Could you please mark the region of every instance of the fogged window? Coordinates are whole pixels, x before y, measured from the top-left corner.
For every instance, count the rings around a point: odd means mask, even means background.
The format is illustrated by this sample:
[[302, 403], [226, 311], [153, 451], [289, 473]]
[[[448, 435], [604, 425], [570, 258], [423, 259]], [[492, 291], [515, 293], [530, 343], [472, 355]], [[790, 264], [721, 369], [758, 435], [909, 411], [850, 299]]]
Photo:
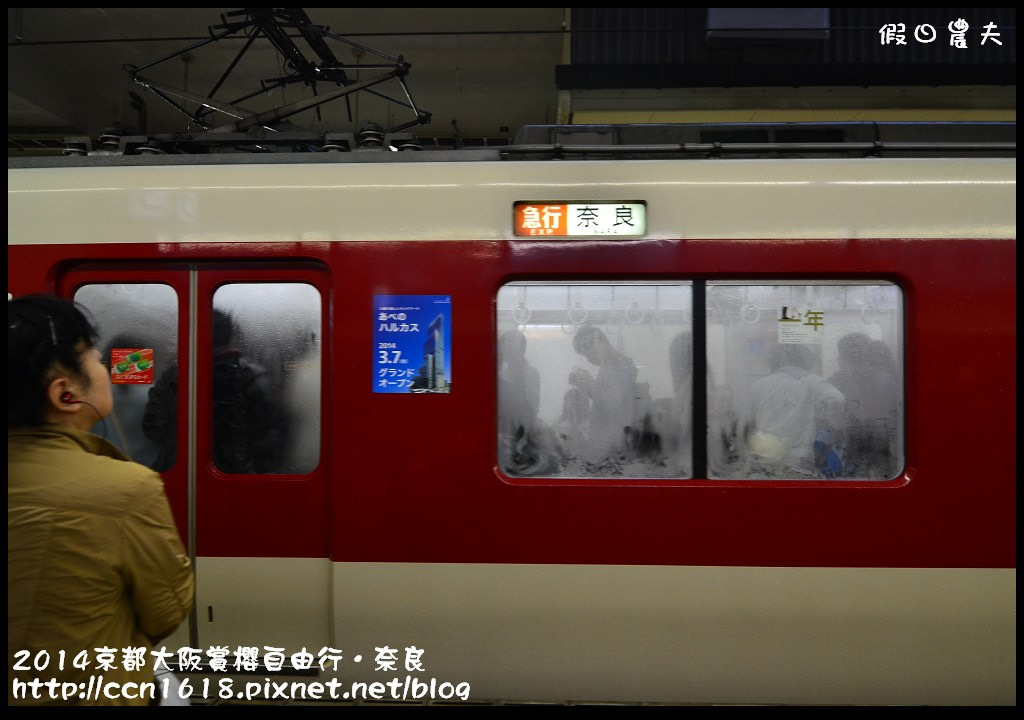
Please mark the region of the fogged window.
[[903, 465], [902, 292], [890, 283], [751, 284], [708, 281], [706, 292], [707, 398], [708, 420], [708, 477], [764, 479], [884, 479], [896, 477]]
[[320, 452], [321, 296], [315, 287], [302, 283], [235, 283], [219, 287], [213, 297], [213, 358], [212, 449], [214, 465], [225, 473], [305, 473], [317, 468]]
[[[903, 469], [903, 297], [899, 287], [887, 282], [821, 282], [811, 283], [512, 283], [498, 292], [498, 455], [500, 468], [508, 475], [522, 477], [769, 479], [891, 479]], [[693, 318], [693, 307], [706, 309]]]
[[157, 470], [168, 470], [175, 460], [175, 425], [157, 429], [147, 427], [146, 416], [147, 401], [154, 382], [167, 368], [177, 368], [177, 338], [178, 316], [177, 295], [171, 287], [163, 284], [118, 284], [86, 284], [76, 292], [74, 299], [88, 309], [95, 320], [100, 337], [97, 344], [111, 372], [113, 411], [107, 419], [94, 426], [92, 430], [115, 444], [132, 459]]
[[632, 478], [686, 478], [691, 476], [692, 358], [692, 290], [689, 282], [654, 284], [626, 283], [514, 283], [501, 287], [497, 295], [498, 339], [499, 466], [506, 474], [523, 477]]

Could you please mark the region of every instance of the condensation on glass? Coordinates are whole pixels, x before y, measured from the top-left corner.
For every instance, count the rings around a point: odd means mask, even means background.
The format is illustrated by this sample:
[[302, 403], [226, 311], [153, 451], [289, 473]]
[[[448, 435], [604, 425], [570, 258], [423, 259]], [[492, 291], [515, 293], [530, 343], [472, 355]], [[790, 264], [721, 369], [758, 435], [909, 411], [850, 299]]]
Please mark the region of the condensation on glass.
[[593, 478], [687, 478], [691, 476], [692, 288], [689, 282], [645, 283], [558, 283], [524, 282], [505, 285], [497, 293], [498, 367], [498, 452], [500, 469], [509, 476]]
[[[307, 283], [240, 283], [221, 286], [214, 296], [214, 316], [226, 318], [229, 336], [213, 350], [213, 400], [210, 405], [214, 464], [223, 472], [300, 474], [314, 471], [320, 460], [321, 298], [317, 289]], [[150, 382], [113, 385], [114, 411], [106, 420], [91, 429], [111, 441], [134, 460], [161, 472], [171, 469], [177, 461], [179, 443], [177, 413], [177, 388], [186, 382], [178, 370], [178, 297], [170, 286], [157, 283], [123, 284], [87, 284], [77, 291], [74, 298], [90, 311], [100, 331], [98, 346], [109, 363], [114, 348], [144, 348], [153, 350]], [[218, 331], [226, 326], [215, 321]]]
[[[497, 295], [498, 465], [512, 477], [773, 479], [882, 480], [897, 477], [904, 466], [903, 297], [900, 287], [888, 282], [714, 282], [700, 283], [580, 283], [526, 282], [503, 285]], [[693, 348], [705, 354], [701, 377], [694, 376]], [[700, 403], [694, 406], [694, 387], [705, 389]], [[706, 307], [702, 318], [693, 318], [694, 305]], [[702, 442], [695, 454], [692, 427]]]
[[[155, 377], [168, 368], [177, 368], [178, 350], [177, 336], [178, 320], [178, 302], [176, 292], [167, 284], [153, 283], [126, 284], [86, 284], [75, 292], [74, 300], [89, 310], [100, 334], [97, 345], [109, 366], [114, 348], [145, 348], [153, 350], [151, 375]], [[160, 466], [166, 456], [163, 443], [146, 436], [143, 420], [151, 383], [112, 384], [113, 410], [106, 420], [95, 425], [91, 431], [108, 439], [133, 460], [155, 469], [168, 469]]]
[[892, 479], [903, 468], [903, 297], [899, 286], [886, 282], [747, 283], [737, 282], [708, 282], [706, 289], [707, 401], [708, 415], [708, 477], [718, 479]]
[[319, 465], [321, 426], [321, 295], [315, 287], [305, 283], [231, 283], [217, 288], [213, 298], [213, 360], [212, 447], [214, 463], [221, 471], [235, 473], [307, 473]]

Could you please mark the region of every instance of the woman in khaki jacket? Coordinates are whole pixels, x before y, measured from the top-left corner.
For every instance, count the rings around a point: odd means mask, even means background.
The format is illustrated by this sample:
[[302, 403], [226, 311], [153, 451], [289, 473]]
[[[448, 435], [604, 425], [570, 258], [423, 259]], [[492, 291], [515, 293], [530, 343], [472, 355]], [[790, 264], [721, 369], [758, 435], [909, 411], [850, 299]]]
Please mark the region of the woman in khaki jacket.
[[109, 442], [87, 431], [113, 410], [109, 374], [94, 344], [98, 333], [74, 303], [42, 294], [10, 300], [8, 313], [8, 705], [35, 704], [143, 705], [160, 700], [160, 687], [154, 686], [154, 645], [174, 632], [193, 608], [194, 572], [176, 529], [160, 475], [130, 460]]

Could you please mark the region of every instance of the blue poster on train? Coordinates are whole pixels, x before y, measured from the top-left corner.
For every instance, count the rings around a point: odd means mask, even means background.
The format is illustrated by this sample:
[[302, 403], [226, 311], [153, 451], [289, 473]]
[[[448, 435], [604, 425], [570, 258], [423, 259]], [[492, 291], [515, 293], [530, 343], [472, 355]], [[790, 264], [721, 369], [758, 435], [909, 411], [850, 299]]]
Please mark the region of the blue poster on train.
[[373, 391], [379, 393], [449, 393], [451, 389], [451, 299], [449, 295], [374, 295], [374, 334]]

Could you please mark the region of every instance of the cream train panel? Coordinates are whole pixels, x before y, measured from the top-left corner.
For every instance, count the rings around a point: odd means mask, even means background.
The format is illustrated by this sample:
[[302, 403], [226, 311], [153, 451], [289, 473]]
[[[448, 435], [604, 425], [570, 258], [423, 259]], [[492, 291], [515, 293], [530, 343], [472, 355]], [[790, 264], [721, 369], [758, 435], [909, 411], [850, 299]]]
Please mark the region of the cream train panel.
[[[620, 201], [627, 192], [648, 202], [648, 239], [801, 238], [1013, 237], [1016, 223], [1005, 211], [1015, 205], [1015, 159], [876, 159], [848, 159], [641, 161], [637, 162], [571, 161], [543, 165], [543, 183], [537, 180], [538, 163], [467, 162], [390, 164], [273, 164], [76, 168], [63, 174], [33, 169], [16, 170], [16, 190], [9, 198], [9, 227], [19, 228], [13, 242], [24, 245], [80, 242], [86, 229], [89, 238], [107, 243], [292, 243], [397, 240], [512, 240], [512, 203], [566, 197]], [[400, 196], [403, 212], [394, 213], [394, 198]]]
[[[1015, 635], [1004, 630], [1015, 625], [1017, 572], [1013, 569], [800, 568], [362, 563], [331, 563], [322, 560], [198, 558], [199, 570], [208, 581], [196, 606], [214, 644], [282, 647], [290, 654], [304, 647], [315, 655], [324, 646], [340, 651], [339, 680], [371, 682], [404, 676], [405, 648], [421, 648], [422, 671], [410, 673], [418, 679], [471, 685], [471, 699], [500, 701], [754, 704], [973, 705], [1015, 704]], [[397, 650], [397, 671], [381, 673], [375, 667], [376, 648], [388, 646]], [[300, 584], [309, 592], [285, 595]], [[259, 604], [237, 600], [263, 596]]]

